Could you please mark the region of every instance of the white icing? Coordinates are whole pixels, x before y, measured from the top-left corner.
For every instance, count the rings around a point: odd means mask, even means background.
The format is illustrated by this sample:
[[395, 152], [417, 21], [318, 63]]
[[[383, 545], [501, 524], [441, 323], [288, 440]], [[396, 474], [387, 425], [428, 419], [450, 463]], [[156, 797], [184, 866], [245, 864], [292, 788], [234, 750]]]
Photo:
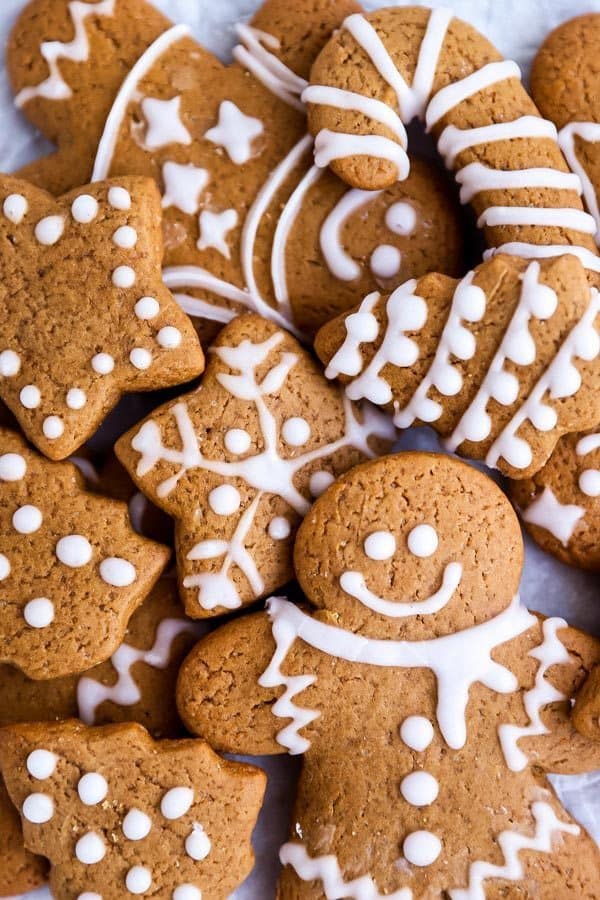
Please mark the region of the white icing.
[[99, 568], [99, 573], [102, 580], [109, 585], [117, 587], [125, 587], [130, 585], [137, 579], [137, 573], [135, 568], [132, 563], [124, 559], [116, 557], [110, 557], [101, 561]]
[[316, 498], [320, 497], [335, 480], [333, 473], [324, 470], [322, 471], [318, 471], [312, 474], [309, 481], [309, 490], [312, 497]]
[[432, 742], [434, 735], [434, 731], [433, 726], [430, 721], [422, 716], [413, 715], [406, 718], [403, 722], [400, 728], [400, 736], [402, 740], [409, 748], [419, 752], [425, 750]]
[[521, 80], [521, 73], [517, 64], [509, 59], [496, 62], [491, 62], [462, 79], [449, 84], [437, 92], [430, 101], [425, 114], [425, 120], [428, 131], [453, 109], [469, 98], [505, 80], [514, 79]]
[[133, 227], [125, 225], [126, 226], [121, 226], [113, 233], [112, 240], [116, 246], [122, 249], [131, 249], [135, 247], [137, 243], [138, 237], [136, 230]]
[[160, 808], [162, 814], [166, 819], [173, 820], [178, 819], [185, 815], [191, 807], [194, 801], [194, 793], [192, 789], [188, 787], [174, 787], [162, 796]]
[[448, 168], [452, 167], [458, 155], [466, 149], [484, 144], [510, 140], [536, 138], [557, 141], [557, 130], [553, 123], [538, 116], [523, 116], [515, 120], [508, 122], [500, 122], [476, 128], [470, 128], [462, 130], [453, 125], [447, 125], [438, 139], [437, 148], [445, 163]]
[[152, 828], [152, 822], [149, 816], [139, 809], [134, 808], [129, 810], [123, 820], [122, 826], [123, 834], [128, 840], [135, 841], [144, 839], [150, 832]]
[[22, 107], [32, 99], [41, 98], [55, 101], [69, 99], [72, 95], [72, 90], [60, 73], [59, 62], [64, 59], [76, 63], [85, 62], [89, 59], [90, 46], [85, 24], [88, 17], [105, 17], [114, 15], [115, 0], [97, 0], [93, 3], [82, 2], [82, 0], [72, 0], [68, 4], [68, 10], [74, 29], [74, 37], [70, 42], [46, 41], [40, 45], [40, 52], [49, 69], [49, 76], [37, 85], [23, 88], [15, 98], [16, 105]]
[[414, 771], [403, 778], [400, 787], [400, 791], [406, 802], [415, 807], [423, 807], [432, 804], [437, 798], [439, 791], [439, 784], [437, 779], [432, 775], [425, 771]]
[[74, 220], [80, 224], [90, 224], [96, 217], [98, 213], [99, 207], [98, 201], [92, 196], [87, 194], [82, 194], [73, 201], [71, 208], [71, 214]]
[[41, 597], [29, 601], [24, 608], [23, 615], [26, 622], [30, 627], [37, 628], [45, 628], [49, 626], [54, 619], [55, 613], [54, 606], [51, 600]]
[[19, 398], [23, 407], [29, 409], [35, 409], [41, 404], [41, 393], [38, 387], [34, 385], [25, 385], [20, 392]]
[[575, 138], [578, 137], [589, 143], [600, 143], [600, 124], [588, 122], [571, 122], [562, 128], [558, 136], [559, 144], [571, 170], [580, 180], [586, 206], [593, 217], [599, 229], [600, 227], [600, 208], [595, 188], [585, 168], [580, 162], [575, 149]]
[[163, 619], [158, 626], [153, 646], [148, 650], [142, 650], [123, 643], [112, 656], [110, 662], [118, 676], [114, 685], [104, 685], [88, 676], [80, 677], [77, 687], [77, 696], [79, 716], [85, 724], [94, 724], [97, 710], [102, 703], [108, 701], [120, 706], [133, 706], [142, 699], [142, 693], [133, 675], [133, 667], [138, 663], [143, 663], [157, 669], [165, 669], [171, 662], [173, 642], [182, 634], [198, 634], [198, 624], [184, 619]]
[[85, 392], [78, 388], [72, 388], [67, 392], [66, 399], [66, 405], [73, 410], [80, 410], [86, 405], [87, 399]]
[[164, 326], [159, 331], [156, 336], [157, 343], [164, 349], [174, 349], [180, 346], [182, 339], [182, 334], [175, 326]]
[[556, 816], [550, 805], [544, 802], [539, 801], [532, 804], [531, 810], [535, 823], [535, 831], [533, 835], [523, 834], [515, 830], [505, 830], [498, 835], [497, 842], [504, 856], [504, 864], [500, 865], [484, 861], [474, 861], [469, 868], [469, 880], [467, 888], [455, 888], [448, 891], [451, 900], [485, 900], [486, 894], [484, 882], [493, 878], [516, 882], [522, 880], [525, 876], [524, 864], [520, 854], [524, 851], [551, 853], [554, 835], [560, 833], [577, 835], [581, 832], [578, 826], [560, 821]]
[[220, 516], [228, 516], [238, 511], [241, 503], [241, 497], [239, 491], [231, 485], [227, 484], [222, 484], [211, 491], [208, 498], [210, 507], [213, 512]]
[[479, 227], [532, 226], [564, 228], [579, 231], [583, 233], [593, 235], [596, 231], [596, 223], [592, 216], [580, 210], [572, 208], [550, 208], [507, 206], [496, 206], [486, 209], [480, 216], [477, 223]]
[[[585, 494], [590, 497], [596, 497], [600, 496], [600, 469], [592, 468], [583, 471], [580, 475], [578, 481], [579, 489]], [[576, 446], [576, 452], [577, 456], [585, 456], [590, 453], [600, 449], [600, 432], [596, 432], [585, 436], [579, 440]]]
[[63, 217], [58, 215], [55, 215], [46, 217], [38, 222], [35, 227], [34, 232], [37, 242], [46, 246], [51, 246], [57, 243], [61, 237], [64, 231], [65, 221]]
[[438, 536], [434, 527], [428, 524], [421, 524], [412, 529], [407, 538], [407, 543], [409, 551], [415, 556], [425, 558], [434, 554], [438, 546]]
[[27, 470], [27, 464], [25, 459], [21, 454], [15, 453], [5, 453], [0, 456], [0, 481], [11, 482], [17, 482], [23, 479]]
[[224, 148], [231, 161], [237, 165], [243, 165], [253, 157], [253, 142], [263, 134], [264, 128], [262, 121], [243, 113], [236, 104], [228, 100], [223, 100], [220, 105], [219, 110], [218, 123], [205, 133], [204, 138], [219, 147]]
[[54, 812], [54, 803], [51, 797], [42, 793], [32, 793], [25, 798], [22, 809], [22, 814], [27, 821], [33, 824], [44, 824], [52, 819]]
[[249, 25], [243, 23], [233, 26], [241, 43], [233, 49], [233, 58], [247, 70], [270, 91], [288, 104], [303, 112], [304, 106], [300, 96], [307, 85], [307, 81], [296, 74], [268, 49], [276, 50], [280, 49], [280, 42], [276, 37]]
[[205, 210], [199, 216], [200, 236], [197, 243], [199, 250], [214, 249], [227, 259], [231, 258], [231, 253], [227, 235], [238, 225], [238, 212], [234, 209], [228, 209], [218, 213]]
[[517, 596], [507, 608], [493, 618], [465, 630], [429, 640], [405, 641], [371, 639], [316, 620], [282, 598], [271, 598], [268, 605], [276, 648], [270, 664], [259, 680], [260, 686], [286, 688], [272, 709], [274, 715], [292, 720], [277, 736], [278, 742], [293, 754], [304, 753], [311, 744], [297, 732], [320, 715], [317, 711], [303, 709], [293, 704], [294, 697], [315, 681], [314, 675], [287, 676], [280, 669], [296, 638], [330, 656], [352, 662], [385, 667], [429, 668], [437, 678], [437, 721], [444, 740], [453, 750], [464, 746], [467, 737], [465, 715], [471, 686], [478, 682], [499, 693], [511, 693], [518, 689], [518, 683], [513, 673], [492, 659], [491, 654], [495, 648], [525, 632], [537, 623], [537, 619], [526, 610]]
[[175, 888], [172, 895], [172, 900], [202, 900], [202, 893], [199, 888], [191, 884], [182, 884]]
[[79, 780], [77, 786], [78, 795], [82, 803], [87, 806], [93, 806], [102, 802], [106, 797], [108, 793], [108, 784], [105, 778], [100, 774], [96, 772], [90, 772], [83, 775]]
[[511, 724], [501, 724], [498, 728], [498, 735], [508, 768], [514, 772], [522, 771], [528, 766], [528, 756], [519, 748], [518, 743], [521, 738], [539, 736], [548, 734], [549, 730], [542, 721], [541, 712], [549, 704], [568, 699], [545, 678], [549, 670], [553, 665], [566, 664], [570, 661], [569, 654], [557, 634], [559, 630], [567, 627], [566, 620], [559, 618], [548, 618], [542, 622], [543, 642], [532, 649], [528, 655], [541, 663], [536, 673], [534, 687], [524, 693], [523, 703], [529, 722], [525, 727]]
[[77, 841], [75, 848], [75, 855], [80, 862], [86, 865], [93, 865], [99, 863], [104, 857], [106, 853], [106, 845], [101, 835], [96, 832], [88, 832]]
[[135, 304], [134, 311], [137, 318], [143, 321], [150, 320], [156, 317], [160, 311], [160, 305], [154, 297], [146, 296], [139, 299]]
[[281, 430], [282, 437], [285, 443], [294, 447], [305, 445], [309, 440], [311, 435], [311, 429], [309, 424], [303, 417], [290, 417], [283, 422]]
[[503, 254], [521, 257], [525, 259], [537, 259], [552, 258], [567, 255], [574, 255], [586, 269], [596, 272], [600, 272], [600, 257], [595, 254], [587, 248], [569, 244], [551, 244], [539, 245], [518, 241], [513, 241], [485, 251], [483, 259], [488, 259], [494, 255]]
[[417, 215], [413, 206], [409, 203], [405, 201], [397, 201], [390, 206], [386, 212], [385, 221], [387, 228], [395, 234], [402, 236], [407, 236], [413, 233], [416, 227], [417, 221]]
[[180, 164], [168, 160], [162, 167], [162, 174], [164, 185], [162, 204], [164, 209], [175, 207], [185, 214], [190, 215], [196, 214], [200, 207], [200, 198], [209, 182], [209, 174], [207, 170], [190, 164]]
[[55, 550], [58, 560], [65, 565], [72, 568], [78, 568], [86, 565], [91, 561], [93, 554], [93, 550], [91, 544], [84, 536], [74, 534], [63, 537], [57, 542]]
[[29, 207], [27, 199], [23, 195], [17, 194], [11, 194], [6, 197], [3, 203], [3, 214], [8, 220], [14, 224], [20, 224], [27, 213]]
[[357, 571], [346, 571], [340, 577], [340, 585], [343, 591], [356, 599], [365, 606], [377, 613], [394, 618], [402, 618], [417, 615], [430, 615], [439, 611], [448, 604], [462, 579], [462, 567], [460, 563], [452, 562], [445, 567], [440, 589], [429, 597], [422, 600], [409, 602], [402, 600], [387, 600], [375, 594], [368, 589], [363, 574]]
[[195, 822], [191, 832], [187, 837], [185, 841], [185, 846], [186, 854], [195, 861], [201, 861], [209, 855], [211, 848], [211, 841], [201, 825]]
[[361, 303], [358, 311], [348, 316], [345, 320], [344, 324], [347, 334], [344, 342], [330, 362], [325, 373], [328, 378], [334, 378], [342, 373], [350, 376], [359, 374], [363, 365], [363, 360], [359, 348], [361, 343], [375, 341], [379, 333], [379, 324], [373, 312], [380, 298], [380, 294], [375, 292], [368, 295]]
[[374, 135], [346, 134], [323, 129], [317, 135], [315, 141], [315, 164], [320, 168], [327, 168], [333, 161], [356, 156], [367, 156], [376, 159], [384, 159], [392, 163], [397, 168], [397, 181], [405, 180], [408, 176], [410, 169], [409, 159], [403, 146], [385, 137]]
[[192, 137], [181, 118], [181, 96], [176, 96], [169, 100], [162, 100], [150, 97], [144, 98], [141, 103], [141, 109], [147, 124], [145, 136], [141, 146], [147, 151], [154, 151], [173, 144], [188, 146], [192, 143]]
[[126, 265], [116, 267], [112, 274], [112, 282], [115, 287], [125, 289], [132, 287], [135, 283], [136, 279], [136, 274], [133, 268]]
[[128, 211], [131, 207], [131, 196], [127, 190], [118, 186], [113, 186], [109, 188], [107, 196], [109, 204], [111, 207], [120, 211]]
[[55, 440], [61, 437], [64, 432], [64, 424], [62, 419], [54, 414], [44, 419], [42, 426], [42, 430], [45, 437], [49, 440]]
[[251, 436], [245, 429], [235, 428], [227, 431], [225, 435], [224, 442], [226, 449], [233, 454], [240, 455], [245, 453], [250, 449], [251, 443]]
[[377, 560], [385, 560], [389, 559], [395, 554], [396, 548], [396, 541], [394, 535], [388, 531], [377, 531], [368, 535], [364, 542], [364, 552], [370, 559]]
[[320, 246], [327, 265], [332, 274], [340, 280], [351, 281], [360, 277], [361, 267], [346, 251], [343, 246], [341, 237], [342, 229], [349, 218], [360, 209], [374, 200], [381, 192], [373, 192], [354, 189], [346, 192], [326, 218], [320, 232]]
[[272, 519], [268, 527], [268, 535], [274, 540], [284, 540], [291, 534], [291, 526], [288, 520], [284, 517], [279, 516]]
[[[480, 191], [544, 188], [559, 190], [571, 190], [581, 194], [581, 183], [578, 176], [572, 173], [567, 173], [551, 168], [530, 168], [508, 171], [491, 169], [479, 162], [473, 162], [458, 171], [454, 176], [460, 187], [460, 201], [464, 204], [469, 203]], [[570, 210], [570, 213], [581, 212], [577, 210]]]
[[152, 885], [152, 875], [149, 869], [140, 865], [136, 865], [129, 869], [126, 875], [125, 882], [126, 887], [129, 892], [136, 895], [146, 893]]
[[551, 534], [566, 547], [572, 538], [578, 523], [585, 515], [585, 508], [574, 504], [564, 504], [559, 501], [550, 487], [546, 486], [542, 492], [535, 499], [522, 513], [522, 517], [525, 522], [543, 528]]
[[152, 354], [147, 348], [137, 347], [132, 349], [129, 355], [129, 361], [133, 367], [140, 371], [145, 371], [151, 367], [153, 360]]
[[51, 777], [55, 772], [58, 761], [57, 755], [50, 751], [41, 748], [33, 751], [28, 755], [26, 762], [26, 767], [29, 774], [38, 780], [45, 780]]
[[[162, 33], [146, 50], [125, 78], [110, 110], [98, 147], [91, 182], [102, 181], [108, 177], [120, 131], [130, 102], [139, 97], [138, 85], [160, 57], [173, 45], [191, 33], [187, 25], [177, 25]], [[109, 201], [116, 209], [126, 209], [130, 207], [117, 205], [110, 200], [111, 193], [116, 190], [125, 190], [112, 188], [109, 190]]]
[[43, 521], [42, 511], [37, 507], [30, 504], [26, 504], [16, 509], [12, 517], [12, 524], [14, 529], [21, 534], [32, 534], [39, 530]]
[[388, 279], [395, 277], [399, 272], [401, 268], [402, 256], [400, 250], [396, 247], [391, 245], [383, 244], [376, 248], [370, 258], [370, 269], [377, 278]]
[[400, 117], [385, 103], [374, 98], [357, 93], [348, 90], [320, 85], [310, 85], [302, 92], [302, 99], [304, 103], [316, 105], [326, 105], [341, 109], [355, 111], [389, 128], [403, 146], [406, 146], [407, 138], [405, 127]]
[[8, 349], [0, 352], [0, 376], [7, 377], [12, 377], [18, 374], [21, 364], [20, 356], [13, 350]]
[[10, 561], [8, 559], [4, 554], [0, 554], [0, 581], [4, 581], [10, 575], [11, 569]]
[[442, 850], [442, 845], [440, 840], [437, 836], [430, 832], [425, 830], [419, 830], [409, 834], [405, 839], [403, 843], [403, 853], [406, 860], [413, 865], [420, 867], [426, 867], [432, 864], [439, 856]]
[[92, 368], [98, 375], [105, 375], [109, 374], [113, 371], [115, 363], [114, 358], [110, 355], [104, 352], [102, 352], [97, 354], [93, 357], [91, 362]]

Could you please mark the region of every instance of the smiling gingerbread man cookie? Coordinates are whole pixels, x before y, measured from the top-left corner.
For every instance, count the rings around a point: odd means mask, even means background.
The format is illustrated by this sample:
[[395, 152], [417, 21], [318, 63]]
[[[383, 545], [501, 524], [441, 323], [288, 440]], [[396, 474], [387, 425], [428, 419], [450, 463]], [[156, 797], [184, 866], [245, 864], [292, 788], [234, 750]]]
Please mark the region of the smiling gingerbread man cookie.
[[600, 656], [600, 642], [571, 628], [561, 619], [542, 619], [528, 612], [517, 596], [523, 553], [518, 521], [506, 497], [488, 477], [454, 458], [411, 452], [364, 463], [339, 478], [314, 505], [299, 529], [295, 550], [296, 575], [312, 606], [304, 610], [280, 597], [269, 601], [268, 611], [231, 622], [202, 640], [183, 665], [178, 684], [178, 705], [188, 727], [228, 752], [304, 754], [291, 838], [283, 847], [279, 898], [393, 898], [404, 900], [443, 895], [456, 900], [479, 900], [485, 896], [518, 896], [549, 900], [593, 897], [600, 859], [597, 846], [559, 804], [545, 773], [586, 772], [600, 766], [600, 744], [577, 733], [570, 720], [570, 699]]

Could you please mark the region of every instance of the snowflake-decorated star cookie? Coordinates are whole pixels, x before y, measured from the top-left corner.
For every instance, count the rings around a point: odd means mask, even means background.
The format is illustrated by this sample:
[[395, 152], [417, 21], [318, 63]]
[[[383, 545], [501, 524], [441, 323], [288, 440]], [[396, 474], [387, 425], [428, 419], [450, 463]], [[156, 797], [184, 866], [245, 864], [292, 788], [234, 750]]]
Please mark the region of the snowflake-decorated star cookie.
[[338, 388], [328, 384], [316, 363], [294, 338], [266, 319], [250, 314], [235, 319], [220, 334], [211, 350], [208, 366], [200, 388], [163, 406], [121, 438], [116, 446], [117, 454], [145, 495], [176, 519], [176, 543], [182, 596], [189, 616], [202, 617], [233, 609], [267, 595], [293, 577], [291, 556], [295, 530], [311, 503], [340, 472], [390, 446], [394, 430], [381, 414], [368, 405], [352, 405]]
[[70, 463], [51, 463], [29, 448], [21, 437], [5, 429], [0, 429], [0, 583], [1, 589], [0, 660], [15, 665], [32, 678], [46, 679], [82, 671], [108, 658], [121, 643], [130, 617], [146, 596], [169, 560], [169, 549], [137, 535], [130, 524], [126, 505], [85, 491], [79, 471]]
[[577, 774], [600, 767], [600, 742], [577, 731], [571, 718], [572, 699], [600, 655], [600, 642], [555, 618], [543, 619], [528, 611], [517, 596], [523, 553], [519, 523], [505, 495], [486, 475], [452, 457], [408, 452], [366, 462], [341, 476], [315, 503], [299, 528], [295, 549], [296, 573], [311, 606], [303, 608], [280, 597], [269, 600], [268, 610], [231, 621], [200, 641], [183, 665], [178, 682], [178, 704], [186, 726], [228, 753], [302, 753], [303, 761], [290, 839], [279, 851], [283, 868], [277, 895], [282, 900], [313, 897], [478, 900], [495, 897], [577, 900], [595, 895], [600, 852], [592, 838], [568, 814], [553, 791], [546, 773]]
[[[331, 32], [359, 7], [351, 0], [296, 0], [292, 8], [287, 0], [267, 0], [249, 24], [239, 24], [233, 64], [226, 66], [194, 41], [185, 27], [174, 26], [143, 0], [119, 0], [111, 5], [102, 0], [81, 5], [61, 0], [33, 0], [24, 11], [10, 40], [9, 67], [19, 107], [45, 132], [59, 141], [59, 152], [26, 168], [27, 175], [47, 187], [71, 186], [69, 161], [76, 144], [87, 161], [86, 178], [94, 180], [118, 174], [144, 174], [156, 179], [163, 197], [166, 280], [205, 338], [247, 308], [309, 333], [341, 310], [350, 307], [356, 294], [434, 269], [456, 274], [461, 270], [462, 243], [459, 210], [441, 173], [433, 165], [416, 159], [407, 180], [381, 192], [351, 191], [325, 168], [313, 165], [302, 94], [312, 64]], [[69, 36], [78, 33], [80, 51], [75, 64]], [[52, 56], [50, 85], [45, 70]], [[91, 133], [98, 144], [90, 153]], [[112, 54], [105, 35], [112, 39]]]
[[254, 860], [250, 839], [264, 793], [265, 777], [261, 770], [221, 759], [201, 740], [153, 741], [142, 727], [135, 724], [89, 728], [75, 722], [52, 724], [18, 725], [5, 728], [0, 735], [0, 759], [10, 797], [21, 814], [26, 846], [51, 861], [50, 885], [54, 897], [72, 900], [127, 897], [141, 894], [176, 900], [226, 899], [250, 871]]
[[162, 244], [159, 197], [154, 184], [146, 179], [126, 178], [80, 188], [58, 199], [25, 182], [2, 175], [0, 182], [0, 269], [0, 395], [32, 442], [52, 459], [63, 459], [87, 441], [124, 392], [164, 387], [189, 381], [203, 370], [203, 356], [194, 329], [161, 281]]

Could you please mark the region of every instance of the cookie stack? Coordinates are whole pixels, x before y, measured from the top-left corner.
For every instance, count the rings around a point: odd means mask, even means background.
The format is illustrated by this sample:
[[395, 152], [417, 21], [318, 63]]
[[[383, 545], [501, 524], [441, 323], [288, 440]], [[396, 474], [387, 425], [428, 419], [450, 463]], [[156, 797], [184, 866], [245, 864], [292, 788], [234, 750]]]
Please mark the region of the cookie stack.
[[[239, 24], [232, 64], [225, 66], [144, 0], [30, 0], [16, 24], [8, 48], [9, 73], [22, 113], [57, 145], [54, 153], [0, 179], [0, 727], [0, 896], [20, 894], [47, 881], [56, 900], [119, 900], [135, 895], [176, 900], [226, 900], [255, 865], [251, 837], [266, 791], [263, 770], [219, 755], [303, 755], [290, 840], [280, 848], [279, 899], [507, 898], [600, 899], [600, 855], [594, 841], [563, 807], [546, 776], [600, 769], [600, 640], [526, 609], [518, 595], [524, 549], [516, 506], [535, 540], [562, 561], [600, 570], [600, 259], [595, 238], [600, 221], [600, 106], [593, 83], [600, 15], [569, 21], [549, 37], [534, 64], [531, 100], [518, 72], [478, 31], [445, 10], [401, 6], [366, 14], [351, 0], [267, 0], [249, 24]], [[406, 125], [421, 120], [460, 189], [458, 199], [441, 166], [409, 154]], [[440, 453], [392, 452], [399, 430], [426, 424], [440, 436]], [[461, 204], [471, 206], [487, 248], [479, 254]], [[503, 486], [456, 455], [500, 471]]]

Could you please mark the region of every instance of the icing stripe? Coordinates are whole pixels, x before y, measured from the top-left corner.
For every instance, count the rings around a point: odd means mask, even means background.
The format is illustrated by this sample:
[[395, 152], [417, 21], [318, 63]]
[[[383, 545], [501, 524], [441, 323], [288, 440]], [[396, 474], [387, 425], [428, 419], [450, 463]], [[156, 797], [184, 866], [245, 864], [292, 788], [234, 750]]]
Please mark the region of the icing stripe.
[[310, 857], [304, 845], [297, 842], [288, 842], [281, 847], [279, 855], [282, 865], [290, 865], [303, 882], [320, 881], [326, 900], [338, 900], [343, 897], [352, 900], [413, 900], [413, 891], [407, 887], [391, 893], [381, 894], [370, 875], [365, 875], [349, 881], [345, 881], [336, 856], [332, 854], [315, 857]]
[[311, 103], [315, 105], [327, 105], [338, 108], [358, 112], [389, 128], [400, 141], [402, 145], [406, 147], [407, 135], [403, 122], [397, 114], [386, 104], [381, 101], [347, 90], [326, 86], [314, 85], [309, 87], [302, 93], [302, 98], [305, 103]]
[[501, 254], [513, 255], [528, 259], [552, 258], [564, 255], [572, 255], [577, 257], [585, 268], [591, 271], [600, 272], [600, 258], [592, 251], [584, 247], [567, 244], [549, 245], [537, 245], [524, 242], [509, 242], [498, 247], [489, 249], [484, 252], [484, 259], [488, 259], [494, 255]]
[[276, 37], [246, 24], [237, 23], [234, 30], [242, 43], [233, 49], [233, 58], [247, 70], [271, 92], [285, 102], [302, 112], [305, 108], [300, 96], [308, 82], [296, 74], [264, 46], [265, 44], [273, 49], [280, 49], [280, 42]]
[[[579, 160], [575, 148], [575, 138], [580, 137], [584, 142], [596, 143], [600, 142], [600, 123], [593, 123], [573, 122], [565, 126], [560, 132], [558, 136], [559, 145], [568, 162], [570, 169], [579, 176], [583, 187], [583, 193], [586, 205], [600, 229], [600, 209], [595, 188], [584, 167]], [[600, 241], [600, 235], [597, 235], [597, 242]]]
[[336, 278], [343, 281], [351, 281], [360, 277], [361, 267], [343, 248], [341, 240], [341, 232], [346, 220], [362, 207], [370, 203], [380, 195], [382, 191], [365, 191], [353, 189], [345, 193], [324, 221], [320, 234], [320, 247], [329, 269]]
[[428, 131], [449, 112], [465, 100], [500, 82], [513, 78], [521, 79], [521, 73], [517, 64], [511, 60], [504, 60], [497, 62], [489, 63], [461, 80], [450, 84], [443, 88], [434, 95], [427, 108], [425, 116], [426, 127]]
[[596, 231], [596, 223], [593, 217], [584, 211], [572, 208], [550, 208], [507, 206], [494, 206], [485, 210], [479, 218], [477, 223], [478, 227], [527, 226], [555, 227], [578, 231], [582, 233], [593, 235]]
[[457, 171], [455, 178], [460, 186], [460, 200], [462, 204], [469, 203], [475, 195], [482, 191], [503, 190], [501, 191], [540, 188], [562, 190], [572, 190], [582, 194], [582, 184], [577, 174], [562, 172], [555, 169], [541, 167], [507, 171], [492, 169], [478, 162], [474, 162]]
[[448, 168], [452, 167], [457, 156], [466, 149], [484, 144], [508, 140], [534, 138], [557, 140], [557, 130], [553, 123], [537, 116], [523, 116], [511, 122], [502, 122], [480, 127], [462, 130], [453, 125], [446, 126], [438, 139], [437, 148], [445, 163]]
[[223, 307], [219, 306], [208, 301], [185, 294], [179, 293], [174, 293], [173, 296], [182, 310], [188, 315], [192, 317], [205, 319], [221, 323], [226, 324], [233, 320], [237, 315], [236, 311]]
[[409, 174], [410, 166], [408, 157], [403, 147], [390, 139], [379, 135], [367, 135], [349, 134], [323, 129], [318, 134], [315, 140], [315, 162], [318, 167], [325, 168], [333, 161], [354, 156], [368, 156], [378, 159], [385, 159], [394, 164], [398, 171], [398, 180], [404, 180]]

